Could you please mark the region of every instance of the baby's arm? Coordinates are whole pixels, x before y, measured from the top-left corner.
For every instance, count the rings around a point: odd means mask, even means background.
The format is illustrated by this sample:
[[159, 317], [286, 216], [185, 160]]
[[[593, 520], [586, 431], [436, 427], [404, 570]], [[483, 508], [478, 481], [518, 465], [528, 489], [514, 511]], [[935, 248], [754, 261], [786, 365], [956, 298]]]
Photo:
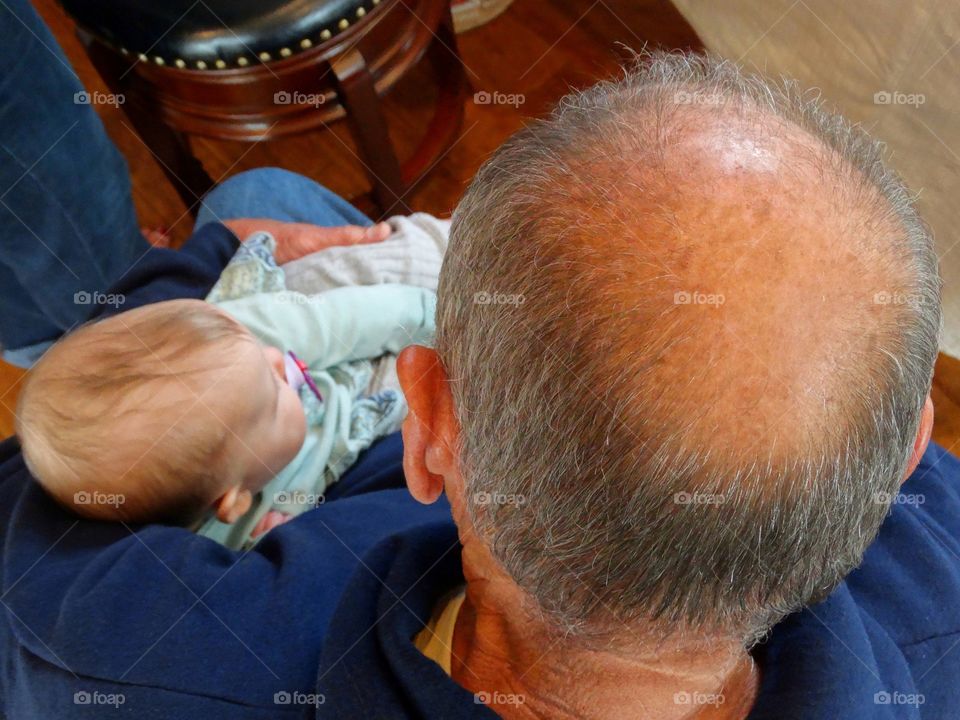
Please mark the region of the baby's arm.
[[290, 291], [260, 294], [220, 303], [219, 306], [252, 331], [262, 342], [284, 350], [292, 348], [311, 368], [327, 368], [345, 361], [377, 357], [387, 352], [396, 353], [408, 344], [432, 344], [435, 331], [434, 317], [436, 298], [432, 291], [403, 285], [381, 284], [381, 285], [345, 287], [310, 296]]

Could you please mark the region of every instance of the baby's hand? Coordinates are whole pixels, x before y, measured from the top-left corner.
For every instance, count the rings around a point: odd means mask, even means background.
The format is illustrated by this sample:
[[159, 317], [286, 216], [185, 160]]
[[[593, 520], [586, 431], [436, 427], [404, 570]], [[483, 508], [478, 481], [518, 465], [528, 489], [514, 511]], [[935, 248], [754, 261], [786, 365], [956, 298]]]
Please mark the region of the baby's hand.
[[271, 510], [261, 519], [251, 532], [251, 538], [256, 538], [274, 528], [292, 519], [294, 516], [274, 510]]
[[328, 248], [338, 246], [370, 243], [383, 241], [390, 235], [391, 229], [387, 223], [383, 222], [367, 227], [352, 225], [326, 227], [303, 223], [294, 223], [262, 218], [243, 218], [224, 221], [224, 224], [242, 241], [255, 232], [263, 231], [271, 234], [277, 242], [275, 261], [280, 265]]

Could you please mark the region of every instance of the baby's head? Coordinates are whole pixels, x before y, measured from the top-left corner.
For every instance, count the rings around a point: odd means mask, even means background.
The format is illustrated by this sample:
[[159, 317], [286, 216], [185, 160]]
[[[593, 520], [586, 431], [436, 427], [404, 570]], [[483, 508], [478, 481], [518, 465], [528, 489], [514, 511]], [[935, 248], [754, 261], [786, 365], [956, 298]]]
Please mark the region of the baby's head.
[[18, 404], [17, 429], [26, 463], [41, 485], [60, 503], [83, 515], [99, 519], [190, 524], [212, 508], [223, 522], [234, 522], [249, 508], [252, 495], [296, 456], [303, 442], [306, 422], [298, 396], [287, 383], [282, 351], [261, 345], [248, 330], [218, 308], [202, 301], [176, 300], [146, 306], [82, 327], [55, 344], [28, 374]]

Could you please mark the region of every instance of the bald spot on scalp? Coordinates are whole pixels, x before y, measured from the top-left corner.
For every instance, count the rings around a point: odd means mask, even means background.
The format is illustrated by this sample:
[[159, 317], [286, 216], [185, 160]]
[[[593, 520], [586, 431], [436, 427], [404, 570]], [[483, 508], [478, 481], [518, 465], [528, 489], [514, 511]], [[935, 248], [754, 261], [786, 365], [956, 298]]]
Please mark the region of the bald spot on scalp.
[[[656, 130], [667, 135], [656, 156], [591, 160], [577, 169], [593, 176], [568, 212], [589, 217], [550, 250], [570, 262], [600, 262], [608, 267], [589, 276], [595, 285], [571, 288], [570, 294], [590, 293], [600, 312], [619, 319], [621, 335], [610, 345], [609, 326], [599, 321], [580, 351], [609, 351], [607, 371], [619, 376], [622, 397], [639, 399], [644, 415], [632, 421], [642, 439], [666, 432], [678, 433], [688, 448], [710, 448], [740, 459], [756, 457], [758, 446], [773, 461], [829, 437], [843, 438], [846, 418], [839, 416], [838, 397], [864, 371], [865, 360], [892, 334], [900, 309], [875, 302], [878, 293], [901, 291], [910, 285], [896, 246], [903, 233], [893, 219], [878, 224], [876, 219], [887, 202], [813, 137], [791, 124], [742, 109], [678, 108], [676, 116]], [[722, 298], [722, 304], [677, 304], [677, 292]]]

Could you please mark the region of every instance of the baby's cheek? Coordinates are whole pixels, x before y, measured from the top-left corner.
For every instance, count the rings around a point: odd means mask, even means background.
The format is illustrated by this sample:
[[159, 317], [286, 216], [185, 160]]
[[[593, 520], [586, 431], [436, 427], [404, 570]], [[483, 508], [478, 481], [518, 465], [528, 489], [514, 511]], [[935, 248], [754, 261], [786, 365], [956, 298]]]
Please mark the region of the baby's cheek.
[[306, 419], [303, 407], [298, 397], [290, 390], [291, 399], [289, 403], [289, 411], [286, 418], [284, 432], [289, 439], [290, 445], [294, 447], [294, 454], [299, 450], [304, 441], [306, 433]]

